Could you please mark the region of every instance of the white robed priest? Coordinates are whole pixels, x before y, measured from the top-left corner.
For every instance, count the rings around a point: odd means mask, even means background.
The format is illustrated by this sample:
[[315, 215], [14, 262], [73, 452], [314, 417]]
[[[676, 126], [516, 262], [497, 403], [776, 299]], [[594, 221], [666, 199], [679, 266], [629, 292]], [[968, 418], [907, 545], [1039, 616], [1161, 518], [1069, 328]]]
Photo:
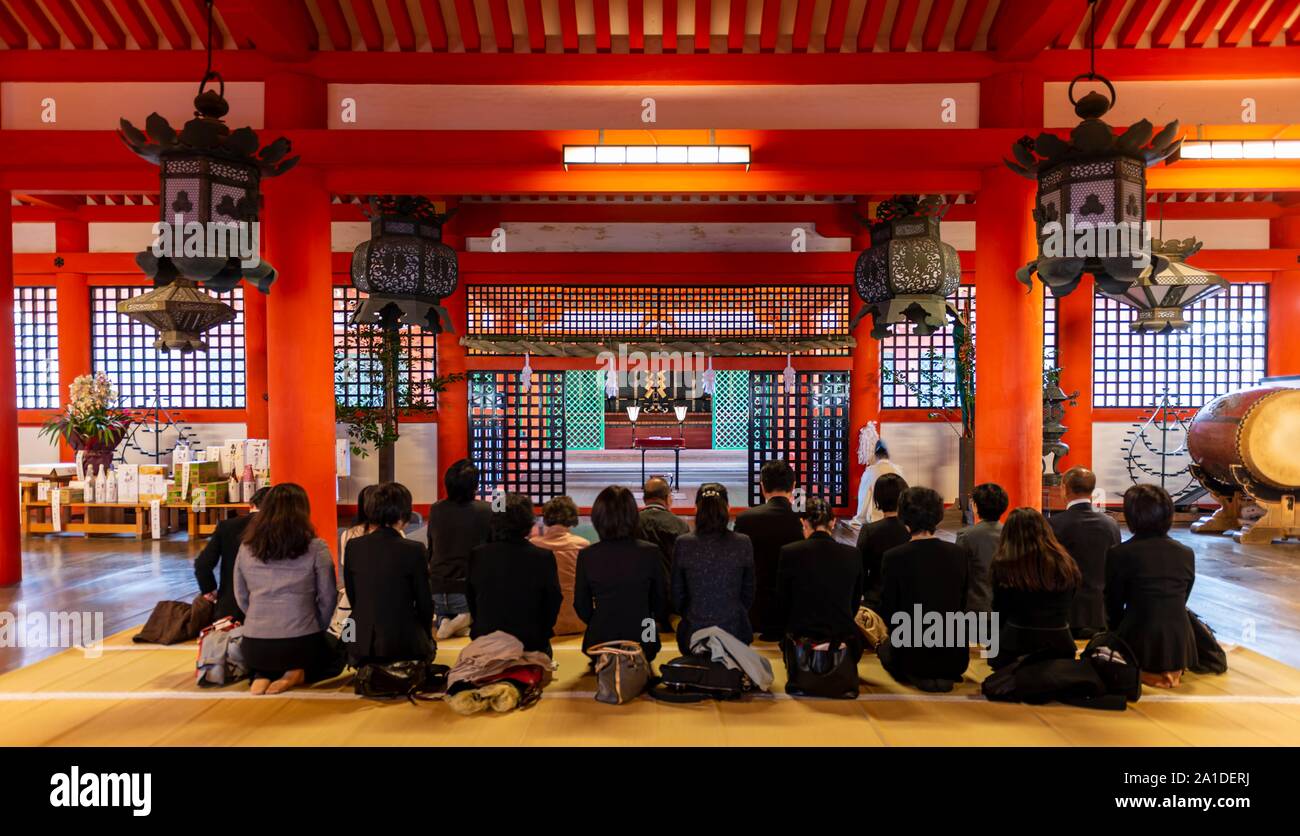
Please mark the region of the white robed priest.
[[902, 476], [900, 469], [890, 461], [888, 450], [881, 439], [875, 422], [869, 422], [859, 431], [858, 462], [866, 467], [861, 479], [858, 497], [858, 511], [850, 523], [856, 528], [883, 518], [883, 513], [876, 506], [873, 494], [874, 485], [881, 476], [892, 473]]

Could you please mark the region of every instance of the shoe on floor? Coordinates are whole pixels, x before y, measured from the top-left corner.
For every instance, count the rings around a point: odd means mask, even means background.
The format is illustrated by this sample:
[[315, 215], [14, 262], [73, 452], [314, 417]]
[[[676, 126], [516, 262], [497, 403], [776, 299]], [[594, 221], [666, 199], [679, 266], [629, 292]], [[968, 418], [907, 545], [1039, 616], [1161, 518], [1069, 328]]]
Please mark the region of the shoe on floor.
[[450, 628], [453, 618], [439, 617], [436, 627], [436, 640], [445, 640], [453, 637], [453, 632]]
[[449, 634], [443, 637], [441, 627], [439, 633], [439, 638], [446, 638], [462, 636], [468, 636], [472, 622], [472, 616], [468, 613], [462, 613], [457, 615], [444, 624]]

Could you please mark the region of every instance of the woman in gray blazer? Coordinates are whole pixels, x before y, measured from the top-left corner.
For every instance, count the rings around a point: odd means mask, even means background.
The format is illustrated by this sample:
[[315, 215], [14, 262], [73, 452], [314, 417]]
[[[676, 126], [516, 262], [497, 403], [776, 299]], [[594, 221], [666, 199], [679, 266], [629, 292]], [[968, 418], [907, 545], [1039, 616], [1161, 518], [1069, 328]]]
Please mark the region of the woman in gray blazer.
[[340, 669], [338, 653], [326, 637], [337, 596], [334, 568], [327, 544], [315, 535], [307, 493], [298, 484], [286, 483], [272, 487], [247, 529], [236, 561], [234, 578], [236, 601], [245, 614], [241, 647], [253, 678], [251, 689], [253, 694], [280, 693], [302, 684], [336, 675]]

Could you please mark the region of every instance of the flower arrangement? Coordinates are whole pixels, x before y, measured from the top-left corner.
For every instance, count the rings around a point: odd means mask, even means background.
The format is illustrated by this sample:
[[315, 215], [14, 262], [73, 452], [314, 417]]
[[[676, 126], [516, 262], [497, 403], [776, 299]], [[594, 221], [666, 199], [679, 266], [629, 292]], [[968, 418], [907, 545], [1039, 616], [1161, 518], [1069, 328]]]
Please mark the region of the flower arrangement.
[[112, 380], [100, 371], [92, 375], [83, 375], [76, 378], [69, 388], [69, 400], [62, 412], [45, 422], [39, 434], [52, 439], [61, 438], [75, 449], [114, 449], [129, 429], [132, 419], [130, 413], [116, 406], [117, 396]]

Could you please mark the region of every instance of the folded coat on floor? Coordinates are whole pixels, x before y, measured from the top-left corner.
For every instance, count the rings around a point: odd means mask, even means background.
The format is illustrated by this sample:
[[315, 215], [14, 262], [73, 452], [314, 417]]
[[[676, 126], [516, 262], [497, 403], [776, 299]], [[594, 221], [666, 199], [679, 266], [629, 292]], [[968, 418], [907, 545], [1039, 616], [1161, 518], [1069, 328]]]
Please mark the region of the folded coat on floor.
[[448, 676], [448, 689], [460, 682], [477, 683], [502, 673], [512, 667], [525, 666], [536, 666], [541, 668], [541, 687], [545, 687], [552, 680], [551, 658], [543, 653], [525, 651], [521, 642], [510, 634], [500, 631], [495, 631], [472, 641], [463, 649]]
[[773, 683], [774, 676], [770, 662], [751, 647], [719, 627], [710, 627], [695, 631], [691, 637], [691, 650], [696, 653], [708, 653], [713, 661], [723, 663], [728, 669], [741, 670], [759, 690], [768, 691]]

